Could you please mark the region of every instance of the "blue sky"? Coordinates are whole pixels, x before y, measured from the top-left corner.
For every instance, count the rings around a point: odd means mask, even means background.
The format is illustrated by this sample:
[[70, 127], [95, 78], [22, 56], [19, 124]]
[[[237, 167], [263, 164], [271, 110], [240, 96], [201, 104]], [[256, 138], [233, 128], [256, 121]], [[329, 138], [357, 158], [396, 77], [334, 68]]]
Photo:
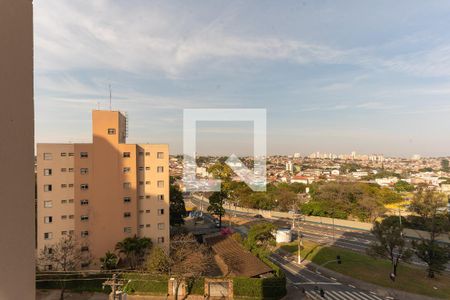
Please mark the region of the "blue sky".
[[[47, 0], [35, 2], [35, 80], [36, 142], [90, 142], [90, 111], [98, 106], [107, 109], [109, 99], [108, 84], [112, 84], [113, 108], [128, 112], [130, 123], [129, 142], [170, 143], [171, 153], [182, 153], [182, 108], [267, 108], [268, 152], [272, 154], [310, 153], [314, 151], [346, 153], [354, 150], [361, 153], [382, 153], [393, 156], [408, 156], [417, 153], [427, 156], [450, 155], [450, 48], [450, 1], [164, 1]], [[251, 125], [221, 124], [200, 127], [199, 143], [203, 153], [228, 154], [231, 148], [240, 155], [251, 151]]]

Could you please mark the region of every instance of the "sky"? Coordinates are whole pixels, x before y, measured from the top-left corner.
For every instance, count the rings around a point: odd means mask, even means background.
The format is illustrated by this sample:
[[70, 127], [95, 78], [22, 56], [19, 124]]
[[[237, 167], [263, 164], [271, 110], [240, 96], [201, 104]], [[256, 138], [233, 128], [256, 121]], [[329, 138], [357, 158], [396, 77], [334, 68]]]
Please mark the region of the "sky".
[[[91, 110], [109, 108], [109, 84], [112, 91], [112, 109], [127, 112], [129, 120], [129, 143], [168, 143], [172, 154], [182, 153], [182, 134], [183, 108], [262, 108], [267, 110], [267, 149], [269, 154], [289, 154], [299, 152], [305, 155], [315, 151], [341, 153], [382, 153], [388, 156], [447, 156], [450, 152], [450, 1], [327, 1], [323, 0], [297, 1], [180, 1], [45, 0], [34, 2], [36, 142], [91, 142]], [[247, 122], [207, 122], [199, 125], [197, 143], [199, 154], [226, 155], [233, 153], [243, 156], [252, 152], [252, 124]]]

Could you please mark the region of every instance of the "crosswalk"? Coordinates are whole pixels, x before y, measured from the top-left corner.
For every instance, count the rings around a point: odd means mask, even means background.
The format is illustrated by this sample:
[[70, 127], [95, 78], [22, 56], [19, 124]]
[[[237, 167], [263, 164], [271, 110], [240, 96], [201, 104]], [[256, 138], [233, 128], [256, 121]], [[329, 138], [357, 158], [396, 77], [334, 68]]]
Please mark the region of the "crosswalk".
[[379, 296], [358, 291], [325, 291], [324, 297], [322, 297], [318, 291], [306, 291], [307, 296], [311, 299], [316, 300], [330, 299], [331, 300], [383, 300]]

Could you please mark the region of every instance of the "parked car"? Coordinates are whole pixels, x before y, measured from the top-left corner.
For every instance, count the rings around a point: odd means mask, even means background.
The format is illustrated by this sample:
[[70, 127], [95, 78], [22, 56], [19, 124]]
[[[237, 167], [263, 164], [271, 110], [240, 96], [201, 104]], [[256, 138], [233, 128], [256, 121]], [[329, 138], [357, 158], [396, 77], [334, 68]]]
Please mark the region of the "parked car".
[[257, 214], [252, 217], [259, 219], [263, 219], [264, 218], [261, 214]]

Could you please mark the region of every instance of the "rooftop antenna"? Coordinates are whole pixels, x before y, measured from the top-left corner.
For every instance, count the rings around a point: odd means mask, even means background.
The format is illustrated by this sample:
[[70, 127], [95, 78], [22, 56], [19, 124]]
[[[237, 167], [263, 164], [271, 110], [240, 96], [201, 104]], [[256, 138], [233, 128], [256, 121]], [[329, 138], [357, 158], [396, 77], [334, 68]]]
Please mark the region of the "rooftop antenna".
[[112, 95], [111, 88], [111, 84], [109, 84], [109, 106], [111, 112], [112, 109]]

